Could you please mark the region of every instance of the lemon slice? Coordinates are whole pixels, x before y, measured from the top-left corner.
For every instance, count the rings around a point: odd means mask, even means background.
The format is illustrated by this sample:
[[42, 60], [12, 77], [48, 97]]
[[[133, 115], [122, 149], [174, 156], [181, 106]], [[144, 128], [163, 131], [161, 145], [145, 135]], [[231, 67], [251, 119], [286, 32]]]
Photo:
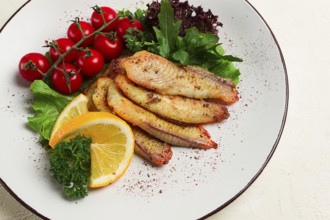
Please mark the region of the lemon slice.
[[64, 140], [66, 141], [78, 135], [83, 135], [92, 139], [91, 150], [91, 174], [89, 186], [93, 188], [105, 186], [119, 179], [126, 171], [132, 159], [134, 151], [134, 137], [131, 128], [125, 121], [110, 113], [106, 112], [88, 112], [72, 119], [57, 130], [53, 137], [49, 143], [52, 148], [59, 142]]
[[55, 124], [54, 124], [51, 132], [50, 139], [53, 137], [56, 132], [61, 126], [65, 124], [72, 119], [84, 113], [87, 113], [88, 111], [87, 107], [88, 99], [84, 94], [80, 94], [72, 100], [71, 101], [62, 111], [56, 120]]

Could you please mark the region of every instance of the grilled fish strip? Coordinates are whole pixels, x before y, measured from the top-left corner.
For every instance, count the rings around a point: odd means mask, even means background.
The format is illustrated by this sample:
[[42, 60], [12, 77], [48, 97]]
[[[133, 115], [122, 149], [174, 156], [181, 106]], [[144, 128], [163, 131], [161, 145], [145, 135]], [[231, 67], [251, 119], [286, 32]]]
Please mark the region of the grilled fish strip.
[[126, 59], [121, 63], [126, 71], [128, 78], [137, 84], [143, 87], [157, 92], [162, 94], [173, 95], [178, 95], [198, 99], [217, 99], [227, 104], [232, 104], [238, 100], [238, 93], [232, 81], [228, 79], [221, 78], [201, 68], [190, 66], [182, 67], [160, 56], [145, 51], [141, 51]]
[[[101, 77], [99, 78], [98, 78], [96, 82], [97, 82], [95, 90], [93, 95], [92, 96], [93, 101], [95, 106], [96, 106], [97, 110], [101, 111], [105, 111], [105, 112], [109, 111], [109, 107], [107, 104], [107, 90], [111, 81], [111, 79], [106, 77]], [[111, 109], [110, 110], [111, 112]]]
[[132, 130], [135, 138], [135, 145], [134, 152], [141, 157], [145, 159], [155, 166], [160, 166], [168, 163], [169, 161], [172, 157], [172, 150], [170, 145], [155, 138], [151, 136], [142, 130], [137, 127], [132, 126]]
[[202, 148], [203, 149], [216, 148], [217, 144], [209, 138], [211, 137], [206, 130], [201, 126], [181, 126], [173, 124], [158, 117], [154, 114], [137, 105], [125, 97], [124, 96], [116, 85], [114, 81], [109, 85], [107, 97], [108, 105], [112, 108], [114, 112], [125, 120], [136, 126], [140, 127], [142, 129], [153, 136], [167, 143], [179, 146], [190, 147]]
[[[141, 157], [145, 159], [155, 166], [160, 166], [168, 163], [172, 156], [172, 151], [170, 145], [159, 140], [147, 134], [137, 127], [131, 126], [134, 135], [135, 141], [134, 152]], [[113, 111], [108, 107], [107, 102], [107, 95], [109, 84], [113, 81], [109, 78], [101, 77], [95, 83], [96, 86], [95, 91], [96, 92], [92, 95], [95, 107], [100, 111], [110, 112], [113, 113]]]
[[180, 122], [191, 124], [201, 124], [206, 123], [217, 122], [228, 118], [229, 114], [227, 108], [219, 103], [209, 102], [201, 100], [197, 100], [180, 96], [173, 96], [163, 95], [143, 88], [138, 86], [130, 81], [125, 75], [119, 74], [115, 79], [115, 83], [121, 90], [125, 95], [128, 98], [137, 104], [165, 118]]
[[92, 97], [95, 92], [95, 90], [97, 86], [97, 81], [95, 81], [87, 87], [84, 91], [83, 93], [85, 94], [88, 99], [87, 106], [88, 111], [97, 111], [97, 109], [93, 101]]
[[[116, 67], [120, 67], [119, 66], [121, 59], [115, 59], [110, 63], [106, 69], [99, 77], [99, 78], [92, 83], [85, 89], [83, 93], [88, 97], [88, 100], [87, 107], [89, 111], [107, 111], [108, 106], [107, 105], [106, 100], [107, 88], [103, 90], [101, 86], [106, 87], [106, 79], [110, 77], [114, 78], [116, 74], [114, 71]], [[96, 106], [93, 99], [95, 99]]]

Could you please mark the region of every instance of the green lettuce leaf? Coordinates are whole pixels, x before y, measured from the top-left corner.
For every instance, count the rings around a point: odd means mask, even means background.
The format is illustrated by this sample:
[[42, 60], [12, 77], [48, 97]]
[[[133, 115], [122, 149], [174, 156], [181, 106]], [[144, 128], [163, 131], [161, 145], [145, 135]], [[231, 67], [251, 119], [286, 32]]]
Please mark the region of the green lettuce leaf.
[[179, 63], [183, 65], [193, 65], [202, 67], [217, 75], [222, 77], [229, 78], [234, 81], [236, 85], [239, 81], [240, 70], [232, 63], [234, 62], [243, 62], [240, 58], [235, 57], [231, 55], [225, 55], [225, 51], [219, 42], [219, 37], [211, 33], [204, 33], [200, 32], [197, 28], [193, 27], [186, 30], [186, 35], [178, 40], [176, 45], [178, 50], [172, 53], [172, 60]]
[[171, 5], [169, 1], [170, 0], [162, 0], [161, 5], [160, 12], [158, 16], [160, 29], [156, 28], [158, 27], [153, 27], [153, 29], [156, 35], [156, 37], [159, 43], [159, 54], [166, 58], [170, 58], [171, 52], [175, 50], [176, 42], [177, 41], [182, 21], [180, 20], [175, 20], [174, 17], [174, 10]]
[[67, 96], [62, 95], [51, 89], [47, 84], [40, 80], [35, 80], [30, 87], [31, 92], [33, 93], [34, 99], [32, 106], [34, 112], [34, 116], [28, 117], [28, 126], [32, 128], [36, 132], [38, 132], [43, 140], [49, 140], [51, 131], [54, 124], [58, 116], [67, 104], [71, 101], [73, 97]]

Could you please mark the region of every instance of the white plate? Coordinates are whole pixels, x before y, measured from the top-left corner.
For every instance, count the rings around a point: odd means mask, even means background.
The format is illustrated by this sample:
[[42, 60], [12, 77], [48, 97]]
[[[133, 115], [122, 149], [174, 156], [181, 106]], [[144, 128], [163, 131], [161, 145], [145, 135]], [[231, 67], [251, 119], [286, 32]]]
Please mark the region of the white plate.
[[[246, 0], [221, 0], [217, 1], [207, 0], [202, 1], [202, 6], [206, 9], [210, 7], [224, 25], [220, 32], [221, 40], [228, 53], [242, 58], [245, 62], [237, 64], [242, 73], [239, 85], [240, 100], [229, 108], [232, 117], [222, 123], [207, 127], [215, 141], [221, 146], [215, 150], [202, 150], [175, 148], [173, 157], [169, 164], [161, 168], [156, 168], [146, 164], [135, 156], [127, 173], [116, 183], [105, 188], [91, 191], [85, 199], [74, 202], [65, 200], [49, 174], [47, 152], [38, 144], [38, 136], [27, 128], [26, 121], [31, 112], [31, 97], [27, 83], [20, 79], [17, 72], [17, 65], [21, 56], [32, 51], [45, 52], [44, 41], [58, 38], [64, 36], [70, 20], [77, 16], [87, 19], [91, 13], [90, 7], [96, 5], [108, 5], [116, 9], [144, 7], [147, 1], [115, 0], [101, 0], [97, 1], [83, 0], [59, 1], [33, 0], [26, 4], [7, 24], [0, 34], [0, 70], [0, 98], [1, 137], [0, 172], [1, 182], [10, 193], [31, 211], [44, 218], [57, 219], [188, 219], [205, 218], [222, 209], [247, 189], [263, 170], [273, 153], [279, 141], [286, 118], [288, 99], [288, 82], [284, 60], [277, 42], [271, 31], [263, 19]], [[190, 0], [195, 5], [200, 5], [200, 0]]]

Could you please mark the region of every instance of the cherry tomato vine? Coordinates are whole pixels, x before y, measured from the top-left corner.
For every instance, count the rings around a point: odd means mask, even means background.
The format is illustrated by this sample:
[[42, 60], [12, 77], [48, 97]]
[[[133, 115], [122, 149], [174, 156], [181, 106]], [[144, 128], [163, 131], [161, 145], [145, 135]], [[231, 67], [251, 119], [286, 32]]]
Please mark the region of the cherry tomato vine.
[[[101, 32], [115, 21], [113, 20], [111, 21], [106, 23], [98, 29], [96, 30], [92, 33], [88, 35], [85, 35], [82, 31], [83, 36], [80, 40], [73, 45], [70, 49], [59, 55], [58, 59], [54, 62], [52, 66], [44, 75], [44, 77], [48, 77], [52, 72], [56, 66], [60, 64], [67, 55], [74, 49], [79, 50], [79, 45], [84, 42], [84, 41], [90, 37], [94, 36], [97, 34], [103, 33]], [[114, 18], [117, 19], [118, 19], [119, 16], [118, 15]]]
[[[76, 17], [68, 28], [66, 34], [68, 38], [60, 38], [56, 40], [49, 41], [45, 41], [46, 45], [43, 47], [48, 47], [49, 51], [45, 55], [38, 53], [30, 53], [23, 56], [20, 61], [18, 66], [19, 72], [24, 79], [31, 82], [35, 80], [42, 80], [59, 92], [63, 94], [70, 94], [80, 89], [84, 79], [88, 80], [93, 77], [102, 72], [105, 63], [120, 56], [124, 47], [121, 39], [117, 37], [115, 32], [111, 34], [114, 38], [106, 37], [106, 39], [102, 38], [109, 35], [109, 31], [117, 31], [117, 24], [119, 20], [119, 15], [115, 10], [109, 7], [105, 6], [100, 7], [96, 5], [91, 8], [94, 10], [91, 15], [91, 23], [83, 21]], [[105, 53], [103, 48], [95, 45], [107, 46], [110, 51]], [[100, 40], [95, 41], [96, 37]]]

